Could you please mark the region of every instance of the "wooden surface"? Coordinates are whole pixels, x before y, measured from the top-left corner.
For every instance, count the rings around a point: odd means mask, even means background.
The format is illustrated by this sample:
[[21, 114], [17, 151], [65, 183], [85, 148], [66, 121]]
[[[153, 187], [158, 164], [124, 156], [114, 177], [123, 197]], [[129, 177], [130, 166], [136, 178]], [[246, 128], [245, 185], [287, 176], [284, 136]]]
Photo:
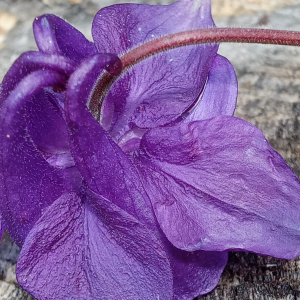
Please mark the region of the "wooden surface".
[[[289, 47], [227, 44], [220, 47], [220, 52], [232, 62], [236, 69], [239, 81], [239, 95], [236, 116], [246, 119], [260, 128], [264, 133], [274, 148], [281, 153], [296, 173], [300, 177], [300, 118], [300, 49]], [[288, 261], [267, 257], [263, 257], [249, 253], [231, 253], [229, 262], [217, 287], [212, 293], [200, 298], [207, 300], [300, 300], [300, 259]], [[89, 32], [93, 16], [100, 6], [111, 4], [111, 0], [46, 0], [42, 1], [34, 0], [0, 0], [0, 78], [2, 78], [7, 69], [20, 53], [30, 49], [35, 49], [31, 31], [31, 24], [34, 16], [51, 12], [55, 13], [67, 19], [82, 31], [90, 38]], [[300, 6], [286, 7], [291, 4], [300, 4], [300, 0], [214, 0], [213, 11], [216, 17], [216, 22], [219, 27], [227, 26], [242, 27], [256, 27], [300, 30]], [[7, 235], [0, 245], [0, 300], [27, 300], [33, 299], [20, 289], [16, 283], [14, 270], [19, 250]], [[165, 0], [151, 0], [142, 2], [151, 3], [165, 3]]]

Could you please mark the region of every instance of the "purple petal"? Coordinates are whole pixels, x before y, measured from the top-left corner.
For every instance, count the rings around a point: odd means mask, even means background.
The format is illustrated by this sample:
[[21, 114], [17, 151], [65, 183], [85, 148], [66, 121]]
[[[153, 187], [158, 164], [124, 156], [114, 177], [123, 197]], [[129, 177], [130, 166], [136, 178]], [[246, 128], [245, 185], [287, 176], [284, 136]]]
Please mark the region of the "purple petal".
[[[66, 121], [63, 116], [62, 109], [57, 102], [54, 94], [49, 91], [45, 90], [32, 98], [26, 105], [26, 113], [23, 114], [26, 120], [27, 133], [37, 149], [48, 162], [54, 166], [61, 167], [67, 167], [74, 166], [74, 161], [70, 154], [68, 137]], [[63, 160], [65, 160], [66, 164], [63, 164]]]
[[176, 248], [170, 245], [168, 248], [169, 257], [173, 275], [173, 289], [174, 293], [173, 300], [191, 300], [198, 296], [203, 295], [213, 290], [218, 283], [227, 261], [228, 253], [226, 252], [219, 252], [201, 251], [187, 252]]
[[90, 55], [95, 54], [97, 51], [93, 43], [89, 41], [84, 37], [82, 33], [66, 22], [57, 16], [48, 14], [36, 18], [33, 24], [34, 35], [37, 45], [40, 51], [45, 53], [52, 54], [62, 55], [67, 57], [79, 64], [82, 60]]
[[214, 60], [208, 75], [208, 80], [204, 91], [202, 96], [197, 104], [192, 111], [183, 122], [188, 122], [200, 120], [209, 119], [218, 116], [225, 115], [232, 116], [235, 110], [237, 98], [238, 90], [238, 84], [235, 72], [233, 67], [229, 61], [224, 57], [217, 55]]
[[108, 199], [138, 219], [152, 227], [154, 217], [148, 197], [145, 195], [136, 171], [127, 157], [119, 147], [112, 141], [108, 135], [91, 114], [86, 105], [88, 98], [88, 94], [96, 79], [106, 65], [115, 62], [118, 57], [107, 54], [99, 54], [85, 60], [77, 70], [72, 75], [69, 80], [68, 84], [65, 109], [70, 132], [70, 148], [79, 170], [90, 188]]
[[141, 143], [142, 151], [140, 157], [142, 163], [144, 186], [152, 202], [159, 223], [167, 237], [176, 247], [191, 251], [199, 249], [220, 251], [227, 250], [242, 250], [289, 259], [300, 255], [300, 211], [300, 185], [298, 179], [279, 154], [271, 148], [260, 130], [246, 121], [231, 117], [220, 116], [209, 120], [193, 122], [174, 127], [153, 129], [144, 136]]
[[[148, 197], [144, 194], [143, 189], [139, 182], [140, 181], [127, 157], [122, 152], [109, 138], [105, 132], [95, 120], [87, 109], [85, 103], [88, 97], [88, 91], [102, 69], [108, 62], [102, 63], [105, 56], [99, 55], [84, 62], [80, 68], [71, 76], [67, 92], [67, 98], [66, 109], [72, 134], [70, 139], [72, 151], [78, 167], [83, 175], [89, 186], [99, 193], [108, 197], [120, 207], [122, 207], [145, 223], [158, 236], [156, 225], [151, 212], [149, 210]], [[220, 277], [222, 271], [226, 263], [227, 257], [227, 253], [217, 253], [203, 252], [188, 253], [184, 251], [176, 249], [167, 242], [167, 251], [171, 265], [176, 287], [174, 287], [175, 299], [190, 299], [201, 294], [207, 293], [214, 288]]]
[[[205, 83], [212, 62], [216, 54], [218, 45], [200, 45], [174, 49], [149, 58], [139, 63], [129, 70], [118, 80], [113, 85], [104, 101], [101, 118], [101, 123], [105, 129], [110, 131], [111, 136], [117, 141], [127, 131], [131, 128], [132, 124], [144, 128], [160, 126], [168, 123], [174, 120], [179, 116], [198, 98]], [[92, 31], [96, 46], [99, 52], [115, 53], [119, 55], [141, 44], [160, 36], [181, 31], [214, 26], [210, 11], [210, 1], [203, 1], [202, 6], [199, 1], [183, 0], [167, 6], [160, 5], [156, 6], [133, 4], [114, 5], [100, 10], [94, 20]]]
[[5, 228], [4, 224], [2, 220], [0, 220], [0, 241], [1, 241], [3, 234], [5, 230]]
[[19, 82], [29, 74], [34, 71], [41, 70], [52, 70], [66, 75], [70, 75], [75, 69], [75, 66], [73, 62], [67, 58], [62, 56], [45, 54], [46, 53], [34, 52], [33, 51], [24, 53], [17, 59], [13, 65], [9, 70], [5, 76], [3, 80], [2, 85], [0, 96], [0, 103], [2, 103], [9, 95]]
[[19, 284], [27, 291], [38, 299], [43, 300], [49, 299], [66, 300], [122, 299], [126, 300], [149, 299], [172, 299], [172, 278], [167, 257], [156, 238], [141, 224], [135, 219], [102, 197], [88, 195], [88, 201], [84, 203], [76, 194], [66, 194], [55, 201], [39, 220], [29, 234], [22, 249], [17, 266], [17, 276]]
[[202, 1], [196, 0], [182, 0], [169, 5], [156, 5], [134, 4], [121, 4], [109, 6], [101, 9], [96, 15], [93, 22], [92, 33], [95, 44], [99, 52], [105, 52], [110, 53], [123, 54], [129, 50], [145, 42], [161, 36], [173, 33], [200, 28], [207, 28], [215, 26], [211, 16], [210, 8], [211, 5], [209, 0]]
[[0, 175], [0, 186], [1, 194], [0, 201], [2, 218], [4, 221], [10, 234], [18, 245], [22, 245], [27, 234], [41, 214], [43, 209], [49, 205], [61, 194], [62, 187], [62, 180], [58, 172], [47, 163], [45, 159], [37, 149], [28, 131], [26, 115], [26, 105], [34, 95], [39, 100], [39, 92], [44, 98], [44, 94], [40, 91], [44, 87], [65, 81], [64, 76], [53, 71], [37, 71], [32, 73], [22, 80], [6, 100], [1, 108], [0, 117], [0, 160], [1, 164]]

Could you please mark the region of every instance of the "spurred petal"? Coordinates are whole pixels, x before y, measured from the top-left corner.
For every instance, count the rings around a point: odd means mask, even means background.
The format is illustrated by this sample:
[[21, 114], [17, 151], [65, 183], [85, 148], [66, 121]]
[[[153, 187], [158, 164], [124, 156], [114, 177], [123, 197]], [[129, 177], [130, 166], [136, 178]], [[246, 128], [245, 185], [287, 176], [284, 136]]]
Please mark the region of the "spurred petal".
[[140, 223], [135, 219], [104, 198], [96, 195], [88, 195], [88, 201], [83, 202], [76, 194], [66, 194], [55, 201], [38, 221], [28, 236], [22, 249], [17, 266], [17, 276], [19, 284], [32, 295], [40, 300], [46, 300], [50, 299], [65, 300], [123, 299], [128, 300], [151, 299], [172, 299], [172, 278], [168, 261], [164, 252], [156, 238]]
[[233, 67], [231, 63], [223, 56], [217, 55], [214, 60], [208, 75], [208, 79], [202, 96], [199, 101], [194, 107], [190, 114], [184, 119], [184, 122], [189, 122], [199, 120], [209, 119], [218, 116], [225, 115], [232, 116], [234, 112], [236, 105], [238, 90], [238, 84], [235, 72]]
[[[110, 131], [112, 137], [117, 140], [134, 124], [139, 127], [147, 128], [163, 125], [174, 120], [184, 112], [198, 97], [205, 83], [212, 62], [216, 54], [217, 45], [200, 45], [171, 50], [149, 58], [137, 64], [114, 83], [104, 101], [101, 122], [105, 129]], [[98, 51], [114, 53], [119, 55], [145, 42], [164, 35], [181, 31], [214, 26], [210, 12], [210, 1], [190, 0], [182, 0], [168, 6], [157, 6], [133, 4], [114, 5], [100, 10], [94, 20], [92, 32]]]
[[[72, 166], [72, 159], [69, 153], [68, 139], [65, 121], [63, 117], [62, 107], [64, 100], [64, 93], [54, 93], [52, 89], [48, 89], [40, 92], [30, 101], [27, 100], [36, 92], [31, 93], [28, 89], [34, 86], [38, 88], [42, 88], [44, 79], [38, 81], [34, 83], [30, 83], [29, 79], [24, 78], [35, 71], [41, 71], [31, 75], [30, 80], [34, 80], [37, 76], [43, 76], [47, 77], [47, 73], [43, 73], [43, 70], [51, 70], [61, 74], [61, 80], [56, 80], [53, 84], [53, 89], [65, 89], [65, 85], [68, 77], [75, 69], [75, 63], [66, 57], [37, 52], [28, 52], [21, 55], [12, 66], [4, 78], [0, 95], [0, 102], [4, 102], [12, 92], [16, 95], [21, 91], [20, 95], [26, 95], [26, 98], [19, 97], [19, 103], [26, 103], [26, 113], [23, 114], [26, 119], [27, 133], [37, 148], [50, 163], [62, 166], [64, 165], [64, 161], [68, 160], [67, 164]], [[25, 89], [29, 91], [28, 95], [19, 87], [13, 92], [16, 86], [24, 79], [22, 84]]]
[[49, 55], [49, 54], [31, 51], [24, 53], [17, 59], [13, 65], [9, 70], [5, 76], [1, 84], [0, 100], [0, 104], [2, 104], [12, 91], [22, 79], [32, 72], [39, 70], [52, 70], [66, 75], [70, 75], [75, 69], [75, 64], [69, 59], [65, 57], [56, 55]]
[[96, 79], [106, 65], [113, 64], [118, 61], [118, 57], [107, 54], [99, 54], [85, 60], [77, 70], [72, 75], [69, 80], [66, 95], [66, 102], [65, 109], [70, 132], [70, 143], [71, 151], [77, 166], [90, 188], [94, 191], [102, 195], [138, 219], [150, 226], [153, 226], [153, 214], [150, 203], [142, 188], [136, 171], [131, 164], [128, 158], [123, 152], [112, 140], [91, 114], [86, 105], [91, 88]]
[[26, 118], [26, 104], [35, 96], [38, 102], [40, 92], [42, 102], [45, 95], [41, 89], [46, 86], [53, 85], [64, 81], [66, 77], [53, 71], [37, 71], [32, 73], [22, 80], [16, 88], [6, 100], [1, 108], [0, 117], [0, 160], [1, 166], [0, 170], [1, 210], [2, 217], [9, 232], [18, 245], [22, 245], [25, 237], [35, 222], [40, 216], [43, 209], [49, 205], [61, 194], [62, 187], [62, 179], [58, 171], [50, 166], [45, 159], [37, 149], [29, 133]]
[[76, 63], [80, 63], [83, 59], [97, 52], [94, 44], [86, 39], [83, 34], [76, 29], [68, 23], [58, 17], [54, 15], [48, 14], [36, 18], [33, 24], [34, 35], [38, 47], [40, 51], [45, 53], [52, 54], [63, 55], [71, 59]]
[[153, 129], [143, 137], [141, 144], [142, 176], [146, 190], [152, 202], [159, 223], [168, 238], [176, 247], [192, 251], [197, 249], [208, 250], [225, 250], [237, 249], [284, 258], [295, 258], [300, 252], [300, 204], [300, 185], [298, 179], [279, 154], [272, 149], [261, 132], [256, 127], [245, 121], [236, 118], [223, 116], [203, 121], [193, 122], [174, 127]]

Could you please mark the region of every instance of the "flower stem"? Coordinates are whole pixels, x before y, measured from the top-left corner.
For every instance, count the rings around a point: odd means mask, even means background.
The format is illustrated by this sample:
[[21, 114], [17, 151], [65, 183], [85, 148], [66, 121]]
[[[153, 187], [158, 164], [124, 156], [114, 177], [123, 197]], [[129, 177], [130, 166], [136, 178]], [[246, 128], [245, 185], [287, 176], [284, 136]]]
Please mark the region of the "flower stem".
[[[206, 43], [219, 43], [223, 42], [236, 43], [247, 43], [270, 44], [296, 46], [300, 46], [300, 32], [291, 31], [245, 28], [210, 28], [208, 29], [201, 29], [188, 31], [172, 34], [155, 39], [139, 46], [131, 50], [122, 56], [121, 59], [123, 66], [123, 71], [122, 73], [132, 66], [144, 59], [155, 54], [175, 48]], [[117, 78], [106, 72], [98, 81], [91, 96], [89, 104], [89, 108], [95, 118], [99, 120], [100, 116], [100, 111], [102, 102], [108, 90]]]

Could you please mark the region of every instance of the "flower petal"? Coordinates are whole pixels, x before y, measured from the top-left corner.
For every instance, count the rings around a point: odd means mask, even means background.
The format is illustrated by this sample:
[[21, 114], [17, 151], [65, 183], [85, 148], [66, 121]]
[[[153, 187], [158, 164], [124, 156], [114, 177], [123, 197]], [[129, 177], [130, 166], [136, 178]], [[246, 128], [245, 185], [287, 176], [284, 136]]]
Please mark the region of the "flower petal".
[[36, 18], [33, 24], [33, 29], [36, 42], [38, 47], [40, 51], [45, 53], [52, 54], [62, 55], [67, 57], [79, 64], [83, 59], [97, 52], [94, 44], [86, 39], [83, 34], [76, 29], [68, 23], [56, 16], [51, 14], [47, 14]]
[[[134, 66], [113, 84], [104, 101], [101, 119], [101, 124], [105, 129], [110, 131], [110, 135], [117, 141], [124, 133], [130, 129], [132, 124], [142, 128], [151, 128], [169, 123], [177, 118], [198, 98], [205, 83], [212, 62], [216, 54], [218, 46], [210, 44], [178, 48], [150, 57]], [[94, 20], [92, 31], [96, 46], [99, 52], [115, 53], [119, 55], [141, 44], [160, 36], [181, 31], [214, 26], [210, 11], [210, 1], [202, 1], [201, 6], [199, 0], [182, 0], [167, 6], [159, 5], [155, 6], [135, 4], [114, 5], [100, 10]]]
[[198, 296], [203, 295], [213, 290], [218, 283], [227, 262], [228, 252], [221, 252], [199, 251], [189, 252], [178, 249], [171, 245], [168, 248], [168, 252], [173, 275], [173, 289], [174, 293], [173, 300], [191, 300]]
[[218, 116], [225, 115], [232, 116], [234, 113], [236, 105], [238, 90], [238, 84], [235, 72], [233, 67], [231, 63], [223, 56], [217, 55], [214, 60], [208, 75], [208, 78], [206, 86], [202, 96], [199, 101], [188, 116], [184, 120], [184, 122], [188, 122], [200, 120], [209, 119]]
[[93, 22], [92, 31], [94, 41], [99, 53], [115, 53], [118, 55], [122, 54], [135, 47], [152, 39], [173, 33], [200, 28], [206, 28], [215, 26], [211, 16], [211, 5], [209, 0], [181, 0], [169, 5], [126, 4], [118, 4], [102, 8], [96, 15]]
[[3, 234], [5, 230], [4, 224], [3, 221], [0, 220], [0, 241], [1, 241]]
[[[104, 65], [107, 65], [107, 60], [104, 64], [105, 56], [99, 54], [93, 58], [87, 59], [70, 78], [67, 93], [66, 109], [71, 133], [70, 139], [72, 151], [79, 169], [90, 187], [105, 196], [143, 222], [156, 235], [165, 240], [165, 236], [158, 233], [157, 225], [149, 208], [149, 201], [140, 184], [140, 180], [128, 159], [118, 146], [111, 140], [102, 128], [91, 115], [85, 105], [90, 87], [101, 72]], [[217, 283], [227, 260], [227, 253], [215, 253], [201, 252], [189, 253], [174, 248], [167, 240], [165, 245], [171, 265], [174, 280], [176, 284], [174, 292], [178, 300], [187, 299], [209, 292]]]
[[75, 69], [75, 65], [72, 61], [65, 57], [56, 55], [49, 55], [49, 54], [31, 51], [22, 54], [15, 62], [9, 70], [5, 76], [2, 82], [1, 87], [2, 85], [0, 96], [0, 104], [2, 104], [19, 82], [29, 74], [35, 71], [40, 70], [52, 70], [66, 75], [70, 75]]
[[193, 122], [174, 127], [153, 129], [144, 136], [141, 143], [142, 148], [139, 165], [142, 165], [144, 186], [152, 202], [159, 223], [168, 238], [176, 247], [191, 251], [199, 249], [206, 250], [242, 250], [289, 259], [300, 255], [300, 197], [300, 185], [298, 179], [279, 154], [271, 148], [260, 130], [246, 121], [231, 117], [221, 116], [209, 120]]
[[17, 276], [19, 284], [27, 291], [35, 297], [41, 300], [52, 299], [63, 300], [122, 299], [126, 300], [149, 299], [172, 299], [172, 278], [168, 261], [165, 253], [154, 235], [135, 219], [104, 198], [96, 195], [88, 195], [88, 201], [84, 202], [74, 193], [64, 195], [55, 201], [38, 221], [29, 234], [22, 249], [17, 266]]
[[16, 243], [21, 246], [27, 234], [41, 214], [43, 209], [49, 205], [60, 195], [63, 188], [63, 181], [59, 172], [50, 166], [37, 149], [28, 132], [26, 116], [26, 105], [34, 95], [39, 99], [39, 93], [42, 93], [42, 101], [44, 96], [41, 90], [43, 87], [59, 83], [65, 80], [64, 76], [53, 71], [34, 71], [20, 82], [3, 104], [0, 113], [0, 188], [1, 194], [0, 201], [2, 218], [10, 234]]
[[62, 109], [59, 105], [54, 93], [45, 90], [36, 95], [26, 104], [26, 112], [24, 112], [24, 117], [26, 120], [26, 125], [27, 135], [30, 136], [31, 141], [39, 151], [42, 156], [50, 163], [64, 158], [68, 160], [65, 165], [61, 162], [57, 164], [53, 163], [54, 166], [67, 168], [75, 165], [70, 153], [66, 121], [63, 116]]
[[[33, 141], [38, 150], [42, 152], [44, 157], [55, 155], [65, 154], [69, 152], [68, 139], [66, 124], [62, 115], [63, 97], [62, 93], [55, 93], [50, 89], [38, 93], [38, 100], [35, 95], [31, 101], [24, 100], [23, 102], [27, 102], [26, 113], [23, 114], [27, 119], [26, 125], [27, 125], [28, 134]], [[63, 75], [61, 81], [56, 81], [53, 87], [63, 88], [67, 78], [75, 69], [75, 64], [66, 57], [31, 51], [23, 54], [17, 59], [4, 78], [0, 96], [0, 103], [5, 101], [7, 97], [11, 94], [16, 87], [26, 76], [35, 71], [50, 70], [55, 71]], [[37, 75], [33, 75], [34, 80]], [[29, 82], [26, 78], [24, 82]]]
[[108, 64], [115, 63], [118, 57], [107, 54], [99, 54], [85, 60], [77, 70], [72, 75], [69, 80], [68, 84], [65, 109], [70, 133], [70, 148], [79, 170], [90, 188], [108, 199], [138, 219], [143, 221], [143, 223], [153, 227], [154, 218], [150, 202], [141, 185], [136, 171], [132, 165], [129, 159], [117, 145], [112, 141], [108, 135], [91, 114], [86, 105], [89, 93], [96, 79], [103, 69]]

